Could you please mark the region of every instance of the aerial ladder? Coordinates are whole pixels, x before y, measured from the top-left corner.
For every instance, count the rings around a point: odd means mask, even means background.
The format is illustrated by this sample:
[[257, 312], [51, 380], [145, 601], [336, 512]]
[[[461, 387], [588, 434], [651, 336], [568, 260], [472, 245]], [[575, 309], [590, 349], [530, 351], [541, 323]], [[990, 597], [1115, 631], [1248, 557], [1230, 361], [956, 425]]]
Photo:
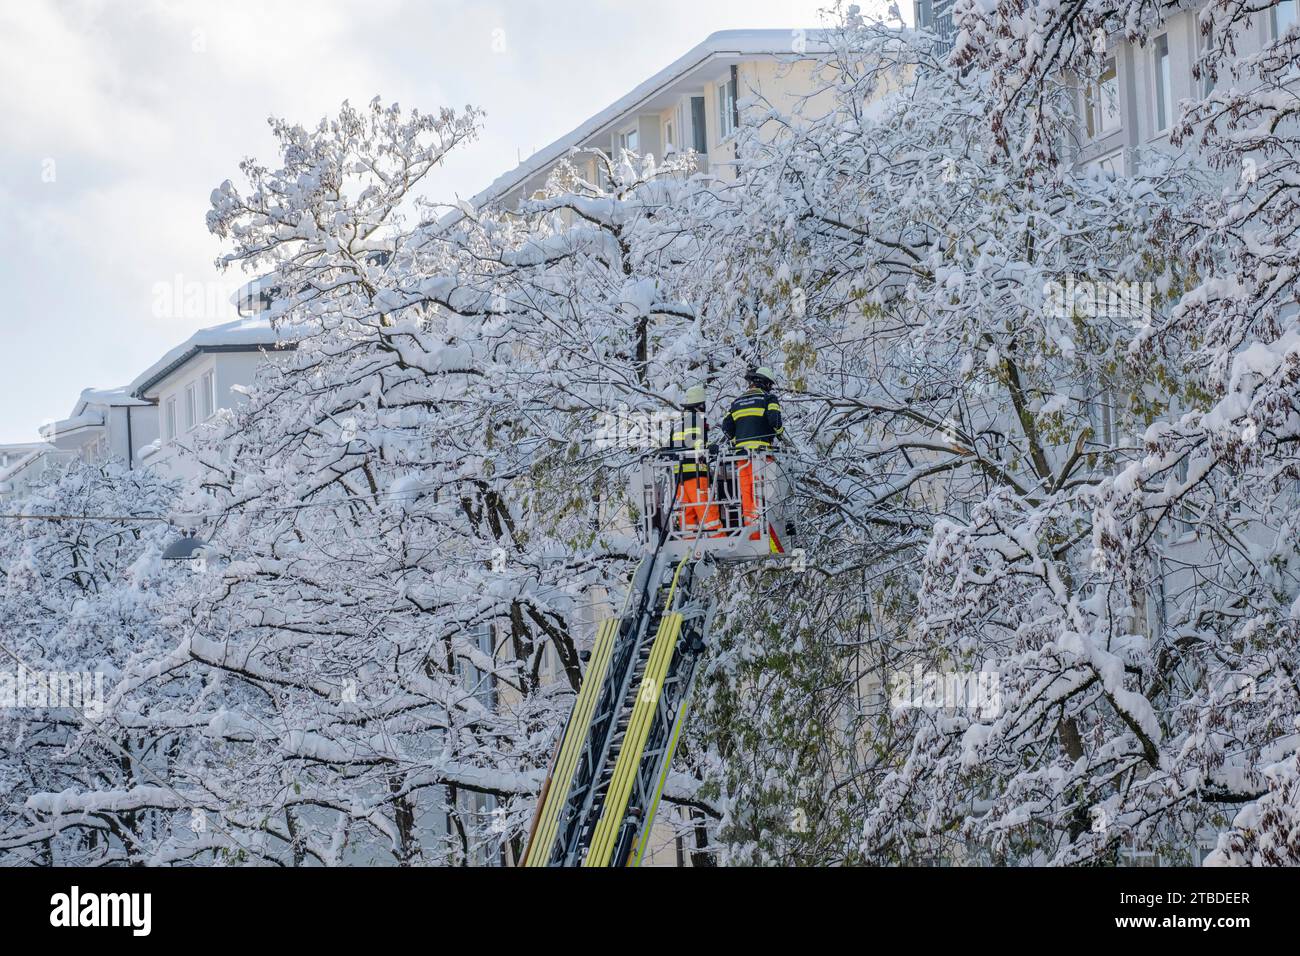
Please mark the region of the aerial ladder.
[[[618, 615], [600, 621], [578, 694], [560, 739], [539, 798], [523, 866], [639, 866], [647, 853], [653, 823], [689, 708], [693, 687], [702, 662], [715, 604], [705, 584], [717, 564], [770, 558], [787, 552], [784, 508], [789, 491], [779, 457], [765, 450], [717, 455], [710, 457], [710, 500], [721, 512], [723, 530], [703, 534], [686, 520], [685, 507], [678, 502], [675, 459], [658, 454], [644, 457], [639, 470], [642, 498], [640, 533], [644, 548]], [[747, 461], [753, 467], [756, 520], [744, 523], [736, 467]]]

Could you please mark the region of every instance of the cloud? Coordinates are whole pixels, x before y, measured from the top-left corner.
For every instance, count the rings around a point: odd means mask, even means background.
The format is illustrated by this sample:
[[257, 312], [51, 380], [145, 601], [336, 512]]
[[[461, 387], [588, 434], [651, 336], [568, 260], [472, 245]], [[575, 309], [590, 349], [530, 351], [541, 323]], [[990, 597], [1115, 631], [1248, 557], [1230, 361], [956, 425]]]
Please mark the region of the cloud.
[[[303, 2], [68, 0], [0, 5], [0, 217], [15, 228], [0, 231], [0, 282], [13, 306], [0, 315], [0, 336], [9, 350], [41, 350], [43, 361], [0, 380], [0, 438], [29, 433], [32, 423], [63, 415], [84, 386], [120, 384], [199, 326], [224, 320], [230, 313], [161, 320], [153, 314], [153, 286], [159, 282], [197, 282], [230, 290], [245, 277], [217, 275], [212, 263], [220, 248], [203, 226], [209, 192], [250, 155], [273, 163], [274, 147], [265, 119], [270, 114], [312, 124], [348, 99], [360, 105], [375, 95], [424, 109], [473, 104], [488, 110], [484, 136], [428, 181], [434, 198], [467, 197], [685, 52], [714, 30], [739, 27], [786, 27], [814, 24], [824, 0], [662, 0], [653, 5], [597, 0], [493, 3], [480, 0], [318, 0]], [[57, 347], [51, 350], [46, 329], [58, 329]]]
[[116, 54], [119, 50], [94, 27], [94, 18], [84, 11], [71, 13], [47, 4], [6, 4], [0, 7], [0, 103], [0, 117], [4, 118], [6, 151], [24, 150], [54, 157], [71, 152], [88, 154], [99, 159], [119, 160], [119, 143], [166, 139], [169, 130], [163, 118], [132, 99], [127, 89], [130, 85]]

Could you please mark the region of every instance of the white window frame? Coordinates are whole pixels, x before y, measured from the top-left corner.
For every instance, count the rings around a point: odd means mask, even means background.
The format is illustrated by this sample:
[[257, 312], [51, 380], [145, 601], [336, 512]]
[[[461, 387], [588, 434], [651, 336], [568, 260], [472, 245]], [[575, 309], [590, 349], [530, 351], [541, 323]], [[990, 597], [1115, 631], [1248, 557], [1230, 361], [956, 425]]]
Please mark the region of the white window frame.
[[200, 410], [204, 421], [212, 417], [216, 410], [215, 391], [215, 377], [214, 370], [210, 369], [203, 373], [201, 380], [201, 401]]
[[198, 423], [198, 406], [197, 383], [191, 382], [184, 388], [185, 402], [185, 420], [187, 432], [195, 428]]
[[[1296, 22], [1296, 0], [1282, 0], [1274, 4], [1270, 11], [1270, 18], [1274, 40], [1280, 39], [1289, 27]], [[1284, 25], [1279, 14], [1284, 9], [1289, 11], [1289, 18]]]
[[618, 139], [620, 150], [626, 150], [633, 153], [639, 153], [639, 124], [635, 124], [625, 129], [618, 134]]
[[1152, 69], [1154, 98], [1153, 119], [1156, 133], [1164, 133], [1170, 130], [1173, 123], [1175, 107], [1173, 100], [1172, 65], [1168, 32], [1156, 38], [1153, 45]]
[[669, 118], [663, 125], [664, 150], [663, 151], [665, 156], [677, 150], [677, 144], [675, 141], [675, 124], [673, 120]]
[[[1213, 92], [1218, 82], [1207, 73], [1203, 73], [1199, 82], [1201, 99], [1205, 99]], [[1198, 42], [1197, 61], [1200, 61], [1213, 45], [1214, 41], [1212, 28], [1210, 33], [1203, 36], [1198, 33]]]
[[719, 140], [724, 141], [736, 132], [736, 108], [735, 103], [737, 92], [729, 76], [718, 82], [716, 90], [716, 98], [719, 115]]
[[[1098, 79], [1087, 81], [1084, 92], [1085, 130], [1090, 140], [1100, 139], [1123, 129], [1122, 105], [1120, 100], [1121, 88], [1117, 57], [1111, 56], [1102, 61], [1105, 65]], [[1106, 94], [1106, 75], [1113, 72], [1113, 111], [1105, 110], [1108, 98]], [[1113, 116], [1114, 126], [1103, 125], [1102, 121]]]
[[1123, 175], [1124, 166], [1123, 161], [1123, 148], [1121, 147], [1089, 160], [1084, 167], [1089, 170], [1098, 169], [1104, 174], [1113, 178]]
[[177, 435], [177, 399], [174, 395], [167, 398], [165, 402], [165, 408], [164, 421], [167, 434], [166, 436], [168, 441], [174, 440]]

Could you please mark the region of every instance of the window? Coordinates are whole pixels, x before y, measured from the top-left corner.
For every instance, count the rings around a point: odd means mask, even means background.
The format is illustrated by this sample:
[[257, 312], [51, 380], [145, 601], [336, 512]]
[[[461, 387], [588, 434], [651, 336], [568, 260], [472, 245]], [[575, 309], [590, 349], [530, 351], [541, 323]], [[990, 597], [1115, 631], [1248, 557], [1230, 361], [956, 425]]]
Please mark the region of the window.
[[1094, 437], [1091, 443], [1095, 449], [1103, 452], [1113, 450], [1116, 442], [1117, 431], [1114, 418], [1114, 394], [1110, 388], [1104, 385], [1097, 388], [1088, 405], [1088, 414]]
[[703, 96], [693, 96], [691, 102], [692, 147], [695, 151], [702, 154], [707, 152], [707, 143], [705, 109], [705, 100]]
[[165, 407], [165, 418], [166, 438], [169, 440], [175, 439], [177, 432], [177, 401], [175, 397], [171, 397], [166, 400]]
[[1110, 133], [1120, 128], [1119, 84], [1115, 59], [1111, 57], [1104, 62], [1100, 76], [1088, 85], [1086, 97], [1086, 120], [1088, 137], [1094, 138]]
[[201, 407], [203, 420], [210, 418], [215, 410], [215, 389], [214, 372], [209, 370], [202, 376], [201, 393]]
[[[1195, 513], [1184, 498], [1175, 510], [1174, 525], [1174, 532], [1177, 536], [1193, 533], [1196, 529], [1196, 517]], [[1182, 457], [1175, 467], [1175, 476], [1180, 485], [1187, 483], [1189, 472], [1189, 465], [1187, 457]]]
[[[459, 674], [485, 708], [492, 709], [497, 706], [497, 690], [495, 674], [489, 670], [483, 670], [470, 660], [462, 658], [458, 663], [457, 668]], [[492, 625], [487, 623], [476, 626], [467, 636], [474, 649], [483, 655], [484, 661], [496, 659]]]
[[1272, 7], [1272, 21], [1275, 39], [1280, 39], [1296, 21], [1296, 7], [1295, 0], [1282, 0]]
[[676, 146], [673, 123], [670, 121], [664, 124], [664, 154], [675, 151]]
[[1204, 59], [1214, 45], [1214, 38], [1213, 31], [1211, 30], [1201, 38], [1201, 59], [1202, 71], [1200, 85], [1200, 90], [1202, 98], [1209, 96], [1216, 86], [1216, 81], [1209, 69], [1209, 65]]
[[195, 383], [190, 383], [185, 390], [185, 425], [187, 431], [193, 429], [197, 423], [198, 419], [197, 414], [197, 388]]
[[619, 134], [619, 144], [620, 150], [626, 150], [634, 153], [639, 151], [639, 131], [635, 126]]
[[731, 78], [719, 85], [717, 89], [717, 95], [719, 115], [719, 128], [720, 138], [724, 139], [734, 133], [736, 128], [736, 77], [734, 71]]
[[1096, 170], [1103, 176], [1113, 179], [1121, 175], [1123, 171], [1122, 155], [1120, 150], [1116, 150], [1089, 162], [1086, 167], [1090, 171]]
[[1156, 130], [1160, 132], [1169, 129], [1173, 119], [1172, 111], [1173, 107], [1171, 73], [1168, 34], [1159, 36], [1155, 42], [1154, 65], [1154, 74], [1156, 109]]
[[917, 0], [914, 4], [914, 22], [918, 28], [927, 30], [939, 36], [938, 49], [943, 52], [950, 50], [955, 36], [952, 20], [952, 9], [954, 5], [952, 0]]

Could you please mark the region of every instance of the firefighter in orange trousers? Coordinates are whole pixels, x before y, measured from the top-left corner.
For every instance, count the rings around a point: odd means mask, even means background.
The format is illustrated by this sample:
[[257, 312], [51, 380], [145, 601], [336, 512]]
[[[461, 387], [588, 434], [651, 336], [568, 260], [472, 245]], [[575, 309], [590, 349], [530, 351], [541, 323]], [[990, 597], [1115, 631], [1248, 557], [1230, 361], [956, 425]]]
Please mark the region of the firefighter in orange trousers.
[[687, 389], [681, 417], [674, 426], [669, 447], [675, 452], [674, 474], [677, 485], [676, 503], [680, 516], [678, 530], [703, 532], [715, 536], [723, 535], [719, 506], [711, 501], [708, 457], [708, 424], [705, 418], [705, 390], [703, 385], [694, 385]]
[[[723, 422], [723, 429], [737, 450], [749, 451], [753, 455], [771, 449], [783, 433], [781, 407], [773, 391], [775, 384], [773, 371], [766, 366], [747, 370], [745, 377], [748, 388], [736, 398]], [[740, 491], [743, 520], [746, 527], [754, 525], [760, 518], [754, 485], [753, 459], [739, 463], [736, 470]], [[750, 540], [760, 540], [762, 529], [755, 529], [749, 536]]]

